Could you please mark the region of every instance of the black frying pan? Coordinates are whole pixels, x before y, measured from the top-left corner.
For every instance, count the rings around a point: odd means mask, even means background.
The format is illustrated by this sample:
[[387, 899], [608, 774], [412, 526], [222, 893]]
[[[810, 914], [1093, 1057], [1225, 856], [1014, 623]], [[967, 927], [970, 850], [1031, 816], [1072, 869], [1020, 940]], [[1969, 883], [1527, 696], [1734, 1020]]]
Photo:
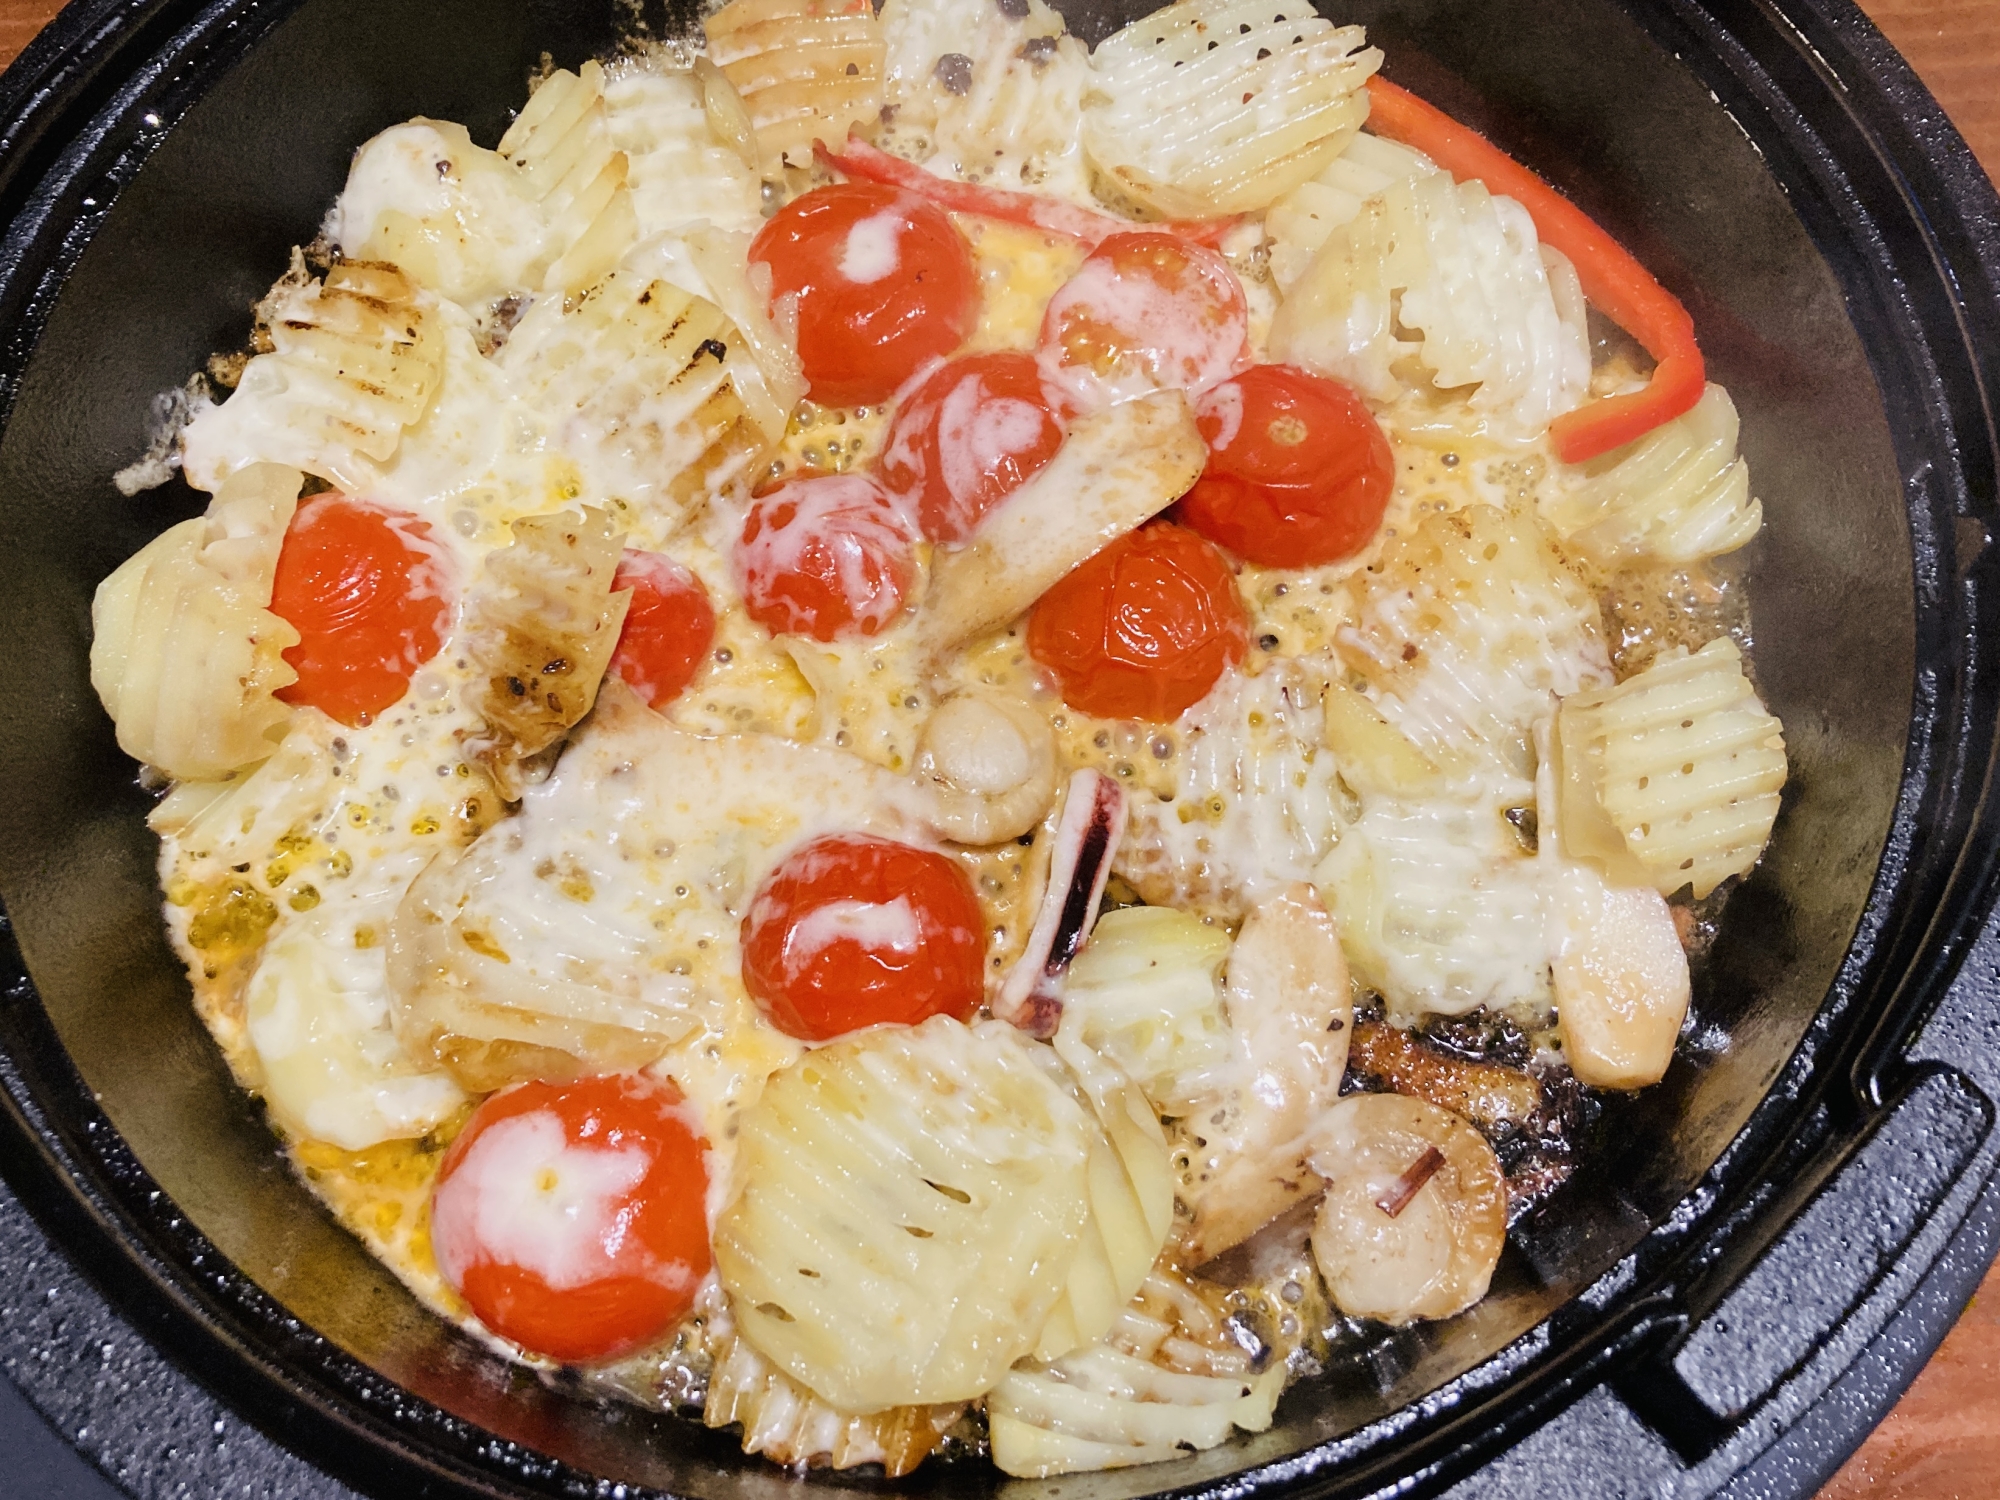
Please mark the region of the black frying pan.
[[[1729, 904], [1720, 937], [1695, 977], [1699, 1023], [1663, 1085], [1612, 1105], [1602, 1148], [1557, 1196], [1516, 1228], [1489, 1299], [1453, 1323], [1401, 1331], [1284, 1399], [1273, 1431], [1179, 1465], [1011, 1487], [986, 1467], [929, 1465], [899, 1489], [1098, 1497], [1294, 1488], [1362, 1494], [1411, 1476], [1432, 1490], [1589, 1394], [1536, 1440], [1579, 1430], [1602, 1457], [1574, 1493], [1709, 1493], [1757, 1459], [1908, 1297], [1993, 1167], [2000, 1005], [1954, 977], [1994, 902], [1988, 786], [1995, 714], [1995, 429], [1987, 398], [2000, 374], [2000, 204], [1928, 99], [1845, 1], [1367, 0], [1329, 12], [1368, 23], [1394, 77], [1487, 131], [1606, 222], [1692, 307], [1714, 375], [1733, 392], [1768, 526], [1751, 554], [1758, 676], [1786, 728], [1793, 772], [1770, 855]], [[86, 682], [89, 600], [104, 573], [202, 500], [180, 484], [125, 500], [109, 479], [145, 447], [150, 399], [246, 333], [249, 308], [337, 192], [355, 144], [414, 113], [466, 120], [477, 140], [496, 140], [542, 51], [569, 65], [609, 45], [631, 5], [585, 0], [78, 0], [0, 83], [0, 398], [0, 628], [14, 685], [0, 727], [0, 879], [15, 983], [0, 1014], [0, 1165], [57, 1236], [116, 1298], [219, 1389], [316, 1461], [382, 1494], [603, 1495], [598, 1479], [723, 1500], [776, 1500], [794, 1481], [696, 1425], [585, 1405], [517, 1372], [431, 1319], [286, 1174], [256, 1108], [229, 1083], [162, 936], [142, 792]], [[1062, 8], [1090, 40], [1151, 6], [1074, 0]], [[846, 1474], [811, 1483], [865, 1489], [881, 1482]], [[686, 24], [649, 3], [640, 25]]]

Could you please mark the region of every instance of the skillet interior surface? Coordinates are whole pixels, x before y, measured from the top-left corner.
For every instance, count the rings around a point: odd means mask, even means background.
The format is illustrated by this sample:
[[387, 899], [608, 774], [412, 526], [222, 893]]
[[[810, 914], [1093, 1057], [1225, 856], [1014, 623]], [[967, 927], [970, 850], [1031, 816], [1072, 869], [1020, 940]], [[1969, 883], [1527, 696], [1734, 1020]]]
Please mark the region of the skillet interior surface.
[[[202, 89], [100, 216], [40, 334], [0, 442], [0, 622], [16, 652], [14, 711], [0, 719], [0, 894], [53, 1030], [134, 1166], [127, 1187], [163, 1192], [179, 1219], [149, 1243], [168, 1282], [220, 1277], [199, 1296], [228, 1299], [256, 1353], [309, 1401], [393, 1387], [577, 1470], [687, 1494], [776, 1496], [793, 1482], [693, 1424], [586, 1407], [551, 1391], [431, 1320], [287, 1175], [256, 1107], [235, 1089], [195, 1015], [159, 921], [148, 804], [87, 684], [88, 606], [97, 581], [154, 534], [204, 503], [181, 483], [125, 499], [109, 477], [146, 447], [151, 399], [246, 334], [249, 309], [340, 188], [351, 149], [381, 127], [420, 113], [465, 121], [482, 144], [496, 140], [541, 52], [571, 65], [612, 41], [621, 8], [586, 4], [303, 0]], [[1065, 1495], [1124, 1496], [1210, 1480], [1341, 1438], [1357, 1459], [1396, 1435], [1396, 1411], [1511, 1348], [1496, 1370], [1547, 1348], [1536, 1328], [1675, 1210], [1751, 1117], [1820, 1013], [1858, 991], [1903, 779], [1921, 659], [1916, 559], [1883, 397], [1835, 271], [1752, 141], [1633, 15], [1603, 0], [1408, 0], [1343, 7], [1388, 52], [1388, 73], [1489, 131], [1616, 231], [1692, 309], [1715, 377], [1735, 395], [1767, 529], [1748, 554], [1759, 685], [1785, 724], [1793, 774], [1770, 855], [1729, 904], [1721, 935], [1696, 977], [1698, 1023], [1664, 1085], [1610, 1106], [1599, 1151], [1556, 1199], [1517, 1229], [1489, 1300], [1453, 1323], [1386, 1336], [1365, 1359], [1291, 1391], [1272, 1431], [1165, 1471], [1083, 1476], [1043, 1487]], [[510, 1453], [490, 1463], [455, 1421], [405, 1402], [397, 1444], [461, 1474], [483, 1466], [536, 1488], [566, 1489], [575, 1475]], [[966, 1492], [1002, 1484], [990, 1469], [930, 1467], [901, 1487]], [[1069, 3], [1062, 7], [1088, 39], [1152, 7]]]

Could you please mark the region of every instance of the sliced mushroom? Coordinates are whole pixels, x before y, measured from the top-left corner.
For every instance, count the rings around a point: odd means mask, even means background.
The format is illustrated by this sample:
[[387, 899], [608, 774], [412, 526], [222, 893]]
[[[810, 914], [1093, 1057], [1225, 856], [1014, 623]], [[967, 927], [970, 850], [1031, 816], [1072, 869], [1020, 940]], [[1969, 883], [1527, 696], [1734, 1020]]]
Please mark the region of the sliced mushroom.
[[1310, 1163], [1328, 1184], [1312, 1230], [1312, 1249], [1335, 1304], [1346, 1314], [1398, 1324], [1454, 1316], [1485, 1296], [1506, 1235], [1506, 1190], [1500, 1164], [1485, 1140], [1462, 1118], [1418, 1100], [1387, 1094], [1349, 1096], [1326, 1115]]
[[1010, 972], [993, 1004], [993, 1015], [1045, 1040], [1053, 1036], [1062, 1016], [1062, 980], [1094, 924], [1126, 818], [1126, 798], [1116, 780], [1086, 768], [1072, 774], [1052, 839], [1047, 881], [1024, 952]]
[[1309, 884], [1299, 882], [1253, 909], [1228, 959], [1226, 993], [1228, 1016], [1237, 1041], [1236, 1061], [1214, 1095], [1188, 1112], [1200, 1142], [1180, 1194], [1194, 1217], [1181, 1243], [1185, 1263], [1198, 1266], [1240, 1243], [1280, 1214], [1319, 1190], [1319, 1182], [1306, 1164], [1314, 1122], [1337, 1100], [1352, 1031], [1351, 989], [1335, 922]]
[[1058, 784], [1053, 734], [1044, 716], [1017, 697], [976, 689], [952, 695], [931, 714], [918, 739], [914, 771], [929, 800], [928, 821], [949, 839], [972, 845], [991, 845], [1020, 836], [1035, 827], [1050, 809]]
[[964, 549], [943, 554], [934, 566], [922, 628], [938, 652], [947, 652], [1021, 615], [1051, 586], [1111, 542], [1167, 508], [1195, 483], [1208, 455], [1184, 394], [1169, 389], [1078, 418], [1052, 461], [987, 517]]

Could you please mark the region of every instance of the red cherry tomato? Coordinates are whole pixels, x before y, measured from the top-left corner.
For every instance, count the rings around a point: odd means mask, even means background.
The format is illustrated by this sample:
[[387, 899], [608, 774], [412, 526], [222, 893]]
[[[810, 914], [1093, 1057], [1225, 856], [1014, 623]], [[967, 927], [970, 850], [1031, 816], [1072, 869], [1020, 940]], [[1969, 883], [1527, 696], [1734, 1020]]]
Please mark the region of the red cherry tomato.
[[772, 1024], [798, 1038], [820, 1041], [882, 1023], [915, 1024], [939, 1013], [966, 1020], [982, 1001], [986, 944], [983, 920], [969, 877], [944, 855], [869, 835], [837, 834], [814, 839], [792, 852], [761, 884], [742, 926], [744, 984]]
[[663, 709], [694, 680], [713, 640], [717, 618], [704, 585], [693, 573], [675, 559], [661, 554], [627, 549], [620, 562], [613, 583], [614, 590], [630, 588], [632, 595], [610, 668], [656, 709]]
[[925, 536], [938, 543], [966, 541], [985, 514], [1034, 475], [1051, 459], [1063, 441], [1063, 429], [1051, 409], [1035, 359], [1024, 353], [1002, 352], [968, 356], [940, 366], [902, 399], [887, 436], [879, 474], [886, 488], [914, 513]]
[[1243, 658], [1248, 646], [1248, 622], [1229, 565], [1208, 541], [1173, 523], [1156, 521], [1116, 540], [1051, 588], [1037, 603], [1030, 617], [1028, 646], [1031, 656], [1057, 674], [1066, 703], [1103, 717], [1171, 721], [1207, 694], [1228, 667]]
[[705, 1209], [707, 1145], [682, 1105], [679, 1089], [640, 1075], [604, 1075], [564, 1084], [529, 1082], [486, 1098], [445, 1156], [432, 1202], [432, 1241], [440, 1271], [491, 1331], [533, 1352], [570, 1363], [607, 1358], [655, 1340], [685, 1316], [711, 1263]]
[[1208, 391], [1197, 405], [1197, 424], [1211, 451], [1204, 472], [1175, 512], [1179, 521], [1251, 562], [1268, 566], [1313, 566], [1352, 556], [1374, 537], [1393, 492], [1396, 466], [1386, 436], [1358, 396], [1346, 386], [1291, 366], [1258, 365]]
[[824, 405], [849, 406], [882, 402], [929, 359], [952, 353], [974, 329], [978, 308], [977, 276], [969, 247], [941, 209], [903, 190], [869, 181], [824, 186], [801, 196], [774, 215], [753, 240], [748, 258], [770, 267], [772, 299], [794, 292], [798, 298], [798, 349], [812, 399]]
[[1229, 376], [1246, 358], [1248, 315], [1241, 284], [1219, 253], [1171, 234], [1141, 231], [1107, 237], [1048, 303], [1041, 331], [1039, 360], [1050, 384], [1083, 410], [1173, 387], [1200, 390]]
[[276, 564], [271, 610], [299, 631], [302, 641], [282, 654], [299, 678], [276, 694], [286, 702], [315, 707], [349, 727], [365, 724], [401, 699], [414, 672], [440, 650], [452, 592], [449, 568], [442, 549], [429, 539], [428, 524], [408, 514], [330, 491], [299, 503]]
[[849, 634], [874, 635], [896, 617], [915, 580], [914, 544], [900, 512], [875, 480], [857, 473], [796, 478], [770, 489], [753, 502], [734, 556], [749, 615], [775, 633], [805, 634], [824, 642]]

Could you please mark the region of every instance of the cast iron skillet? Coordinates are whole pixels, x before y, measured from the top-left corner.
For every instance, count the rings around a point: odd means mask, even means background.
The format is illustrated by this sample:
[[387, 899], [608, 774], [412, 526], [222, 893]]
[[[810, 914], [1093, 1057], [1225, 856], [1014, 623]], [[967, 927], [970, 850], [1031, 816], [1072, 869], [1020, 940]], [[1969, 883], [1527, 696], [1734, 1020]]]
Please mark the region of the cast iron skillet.
[[[1566, 1408], [1642, 1436], [1681, 1493], [1708, 1493], [1745, 1465], [1896, 1309], [1991, 1171], [1996, 1150], [1980, 1045], [1993, 1008], [1963, 998], [1932, 1017], [1992, 904], [1993, 527], [1996, 202], [1926, 98], [1844, 1], [1370, 0], [1341, 9], [1387, 48], [1390, 74], [1490, 132], [1608, 223], [1693, 309], [1715, 376], [1734, 392], [1768, 527], [1751, 554], [1759, 679], [1786, 726], [1793, 772], [1770, 856], [1736, 895], [1696, 986], [1699, 1020], [1664, 1084], [1616, 1107], [1588, 1169], [1513, 1234], [1490, 1299], [1454, 1323], [1383, 1336], [1364, 1358], [1289, 1393], [1273, 1431], [1172, 1468], [1078, 1477], [1033, 1488], [1060, 1497], [1436, 1488]], [[613, 1482], [723, 1500], [775, 1500], [793, 1481], [695, 1424], [585, 1406], [522, 1375], [427, 1317], [286, 1175], [256, 1109], [230, 1085], [161, 935], [143, 793], [87, 686], [88, 601], [100, 577], [201, 501], [180, 484], [126, 501], [108, 479], [144, 447], [150, 399], [245, 334], [248, 307], [317, 224], [358, 141], [414, 113], [463, 120], [494, 141], [543, 50], [570, 65], [612, 43], [630, 0], [80, 0], [0, 82], [0, 397], [0, 625], [14, 686], [0, 724], [0, 891], [19, 949], [0, 1025], [0, 1162], [46, 1223], [143, 1326], [272, 1431], [362, 1487], [395, 1494], [599, 1495]], [[902, 1489], [1017, 1492], [987, 1468], [927, 1466]], [[1063, 7], [1088, 39], [1151, 7], [1141, 0], [1078, 0]], [[687, 18], [648, 7], [637, 24], [665, 31]]]

